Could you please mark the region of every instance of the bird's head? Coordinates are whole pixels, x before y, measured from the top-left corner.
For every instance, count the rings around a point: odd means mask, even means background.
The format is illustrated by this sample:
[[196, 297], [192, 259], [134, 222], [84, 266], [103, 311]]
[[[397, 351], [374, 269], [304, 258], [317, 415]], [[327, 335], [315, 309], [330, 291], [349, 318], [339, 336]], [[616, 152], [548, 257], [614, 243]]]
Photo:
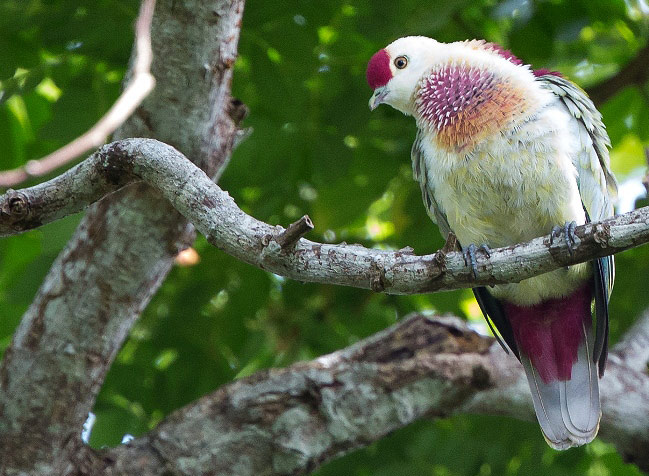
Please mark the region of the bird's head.
[[374, 91], [369, 103], [371, 111], [380, 104], [385, 103], [406, 114], [413, 115], [413, 93], [422, 76], [430, 67], [441, 44], [430, 38], [417, 36], [401, 38], [375, 53], [369, 61], [366, 73], [367, 82]]
[[549, 73], [542, 71], [534, 72], [513, 54], [497, 45], [483, 40], [462, 41], [445, 44], [423, 36], [400, 38], [372, 56], [367, 67], [367, 81], [374, 92], [369, 102], [370, 110], [384, 103], [408, 115], [414, 116], [420, 129], [431, 132], [440, 146], [456, 150], [464, 150], [518, 122], [523, 121], [552, 100], [551, 93], [540, 86], [535, 77]]

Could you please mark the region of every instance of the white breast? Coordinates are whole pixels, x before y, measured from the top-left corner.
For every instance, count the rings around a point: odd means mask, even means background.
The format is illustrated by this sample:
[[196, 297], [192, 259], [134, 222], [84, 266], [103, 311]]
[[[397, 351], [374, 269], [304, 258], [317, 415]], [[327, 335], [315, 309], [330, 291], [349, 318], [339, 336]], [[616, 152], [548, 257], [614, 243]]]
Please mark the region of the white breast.
[[[579, 151], [573, 137], [575, 122], [562, 106], [553, 100], [529, 119], [510, 130], [481, 143], [467, 154], [460, 154], [437, 147], [433, 136], [422, 141], [428, 185], [441, 210], [446, 216], [450, 227], [464, 247], [471, 243], [500, 247], [518, 243], [549, 233], [553, 226], [576, 220], [579, 225], [586, 222], [577, 184], [577, 172], [571, 160]], [[560, 270], [513, 285], [498, 286], [492, 292], [499, 297], [506, 297], [522, 305], [534, 304], [544, 298], [562, 296], [572, 291], [583, 279], [586, 269], [584, 265]]]

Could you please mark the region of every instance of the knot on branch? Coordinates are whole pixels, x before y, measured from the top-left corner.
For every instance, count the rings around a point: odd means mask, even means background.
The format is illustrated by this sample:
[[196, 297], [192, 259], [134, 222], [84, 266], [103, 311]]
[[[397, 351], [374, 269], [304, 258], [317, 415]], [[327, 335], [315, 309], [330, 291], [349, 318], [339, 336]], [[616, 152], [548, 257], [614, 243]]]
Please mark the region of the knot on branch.
[[125, 149], [120, 141], [116, 141], [105, 146], [97, 151], [97, 155], [99, 159], [97, 163], [99, 167], [99, 173], [105, 178], [106, 182], [112, 185], [120, 185], [125, 184], [132, 179], [134, 172], [135, 157], [126, 149]]
[[436, 267], [439, 271], [438, 276], [444, 274], [447, 268], [446, 264], [447, 260], [447, 254], [442, 248], [434, 253], [433, 258], [433, 262]]
[[31, 207], [28, 199], [25, 194], [9, 188], [5, 194], [2, 201], [0, 204], [0, 213], [7, 216], [10, 223], [13, 223], [27, 219], [31, 213]]
[[261, 257], [263, 261], [264, 260], [269, 257], [274, 255], [278, 255], [281, 251], [281, 247], [276, 241], [274, 236], [270, 234], [265, 234], [262, 238], [261, 242], [263, 246], [261, 253]]
[[34, 219], [33, 207], [27, 195], [21, 192], [9, 189], [5, 194], [0, 196], [0, 237], [4, 231], [11, 230], [18, 232], [34, 228], [41, 225], [37, 215]]
[[598, 244], [603, 248], [608, 246], [609, 240], [611, 236], [610, 224], [597, 224], [593, 229], [593, 238], [594, 242]]
[[248, 108], [240, 99], [236, 98], [231, 98], [227, 109], [227, 113], [234, 123], [237, 127], [247, 116], [249, 112]]
[[381, 266], [375, 262], [371, 263], [370, 276], [370, 288], [375, 292], [380, 292], [384, 291], [386, 287], [386, 283], [385, 268]]

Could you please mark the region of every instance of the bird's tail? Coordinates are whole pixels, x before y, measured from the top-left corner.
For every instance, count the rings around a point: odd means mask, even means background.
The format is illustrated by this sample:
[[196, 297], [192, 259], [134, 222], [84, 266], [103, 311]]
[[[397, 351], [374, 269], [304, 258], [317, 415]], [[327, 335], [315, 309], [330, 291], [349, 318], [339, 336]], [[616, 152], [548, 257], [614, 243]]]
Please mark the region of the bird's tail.
[[513, 333], [527, 377], [533, 399], [534, 408], [543, 433], [549, 445], [557, 450], [585, 444], [593, 440], [597, 433], [601, 414], [599, 398], [597, 359], [593, 357], [594, 345], [591, 312], [592, 289], [585, 285], [569, 296], [545, 301], [530, 307], [518, 306], [505, 302], [505, 308], [512, 326]]
[[521, 358], [531, 391], [535, 411], [545, 439], [552, 448], [559, 450], [567, 449], [573, 446], [578, 446], [591, 442], [595, 437], [598, 431], [601, 413], [599, 397], [597, 364], [593, 361], [591, 353], [592, 345], [592, 333], [584, 323], [583, 328], [585, 338], [579, 347], [577, 360], [572, 367], [571, 378], [567, 380], [556, 380], [545, 382], [528, 357], [522, 353]]

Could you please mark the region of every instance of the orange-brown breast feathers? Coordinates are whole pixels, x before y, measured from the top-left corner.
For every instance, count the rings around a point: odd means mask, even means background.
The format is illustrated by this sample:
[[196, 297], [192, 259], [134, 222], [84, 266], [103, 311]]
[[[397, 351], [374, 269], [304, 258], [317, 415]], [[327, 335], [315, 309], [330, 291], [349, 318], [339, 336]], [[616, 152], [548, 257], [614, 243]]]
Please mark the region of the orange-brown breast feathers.
[[527, 111], [529, 105], [522, 91], [514, 85], [512, 81], [491, 71], [459, 62], [433, 68], [421, 81], [415, 95], [416, 108], [420, 125], [424, 125], [433, 133], [440, 147], [458, 152], [467, 150], [483, 139], [498, 132]]

